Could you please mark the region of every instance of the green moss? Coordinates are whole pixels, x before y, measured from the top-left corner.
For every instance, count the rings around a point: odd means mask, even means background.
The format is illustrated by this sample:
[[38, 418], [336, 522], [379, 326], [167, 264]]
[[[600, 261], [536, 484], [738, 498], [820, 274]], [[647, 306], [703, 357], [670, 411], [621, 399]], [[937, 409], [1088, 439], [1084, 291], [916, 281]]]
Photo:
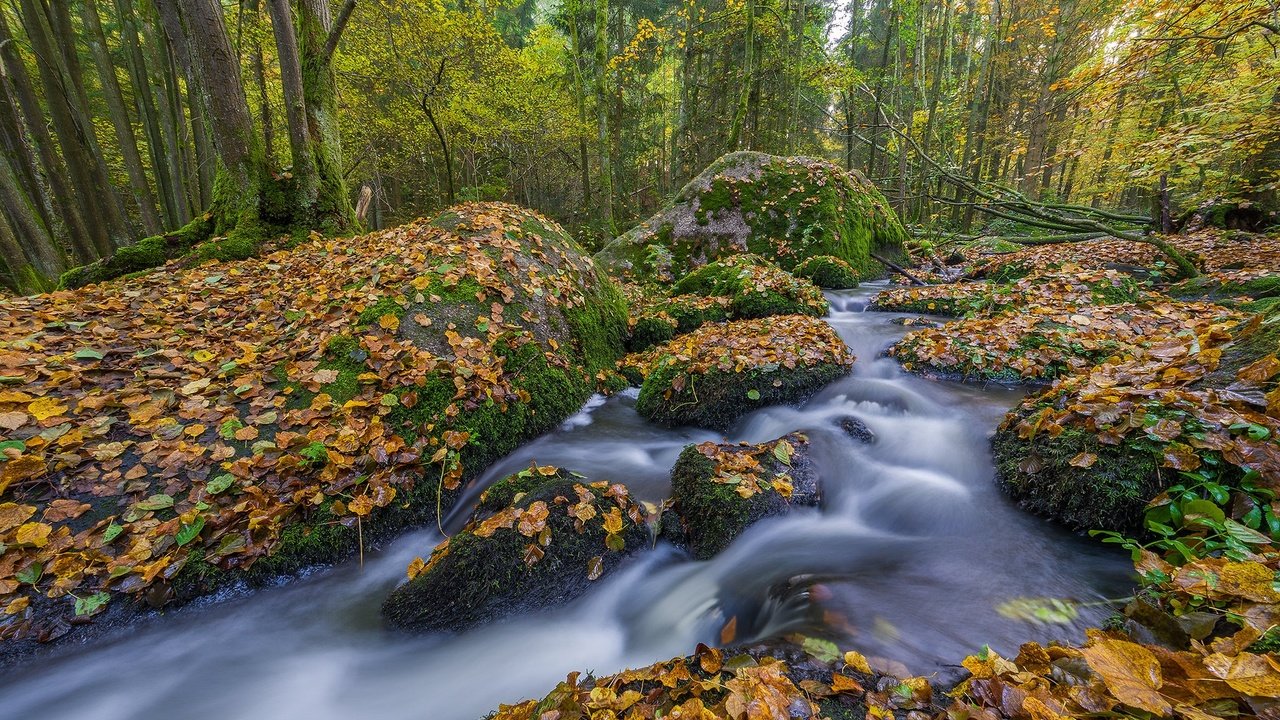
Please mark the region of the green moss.
[[196, 258], [204, 260], [217, 260], [221, 261], [242, 260], [256, 255], [261, 245], [261, 238], [252, 237], [243, 233], [235, 233], [225, 238], [204, 243], [198, 246], [194, 252]]
[[756, 255], [736, 255], [715, 261], [689, 273], [674, 285], [673, 293], [677, 295], [690, 294], [730, 298], [730, 316], [735, 319], [747, 319], [792, 314], [819, 316], [826, 315], [828, 304], [821, 292], [807, 280], [799, 279]]
[[586, 304], [566, 310], [565, 317], [578, 343], [578, 350], [585, 367], [590, 374], [613, 367], [618, 359], [624, 354], [628, 335], [627, 320], [627, 306], [625, 298], [616, 285], [607, 281], [601, 281], [592, 296], [588, 298]]
[[[1099, 529], [1125, 531], [1139, 529], [1145, 504], [1166, 486], [1155, 459], [1148, 451], [1123, 445], [1115, 446], [1099, 444], [1094, 436], [1076, 429], [1067, 429], [1055, 438], [1042, 433], [1030, 441], [1024, 441], [1012, 430], [999, 430], [992, 442], [1000, 485], [1012, 498], [1031, 511], [1054, 519], [1076, 530]], [[1097, 454], [1097, 460], [1089, 469], [1071, 466], [1069, 462], [1083, 452]]]
[[682, 452], [672, 470], [672, 496], [677, 499], [679, 515], [684, 518], [685, 532], [690, 552], [694, 558], [703, 560], [711, 558], [745, 530], [752, 520], [751, 505], [737, 494], [733, 486], [710, 481], [716, 470], [715, 462], [698, 451], [697, 446], [688, 446]]
[[821, 288], [832, 289], [852, 289], [859, 285], [857, 272], [846, 262], [837, 257], [827, 255], [810, 257], [795, 267], [793, 274], [799, 277], [808, 279]]
[[363, 326], [376, 325], [383, 316], [391, 315], [400, 320], [404, 315], [407, 309], [391, 297], [383, 297], [361, 312], [357, 318], [357, 326]]
[[[904, 261], [906, 232], [880, 191], [859, 175], [847, 173], [831, 163], [814, 158], [769, 156], [758, 152], [734, 152], [720, 158], [679, 192], [672, 206], [608, 245], [597, 256], [598, 261], [625, 269], [645, 271], [642, 249], [656, 241], [669, 249], [675, 273], [711, 259], [746, 250], [778, 262], [785, 269], [791, 269], [806, 258], [817, 255], [835, 256], [847, 262], [862, 279], [881, 276], [885, 270], [870, 254]], [[680, 227], [681, 236], [663, 238], [661, 230], [667, 227]]]
[[635, 353], [669, 341], [677, 335], [677, 321], [665, 313], [654, 312], [637, 318], [628, 342], [628, 348]]
[[530, 469], [526, 469], [501, 479], [483, 491], [476, 509], [477, 516], [483, 516], [497, 512], [506, 507], [514, 505], [524, 495], [553, 482], [573, 481], [573, 476], [567, 471], [557, 468], [555, 474], [547, 476]]
[[686, 372], [682, 364], [668, 364], [665, 358], [655, 362], [656, 368], [644, 379], [636, 405], [637, 413], [659, 425], [670, 426], [690, 425], [725, 431], [744, 415], [760, 407], [801, 402], [819, 389], [847, 373], [849, 368], [831, 363], [821, 363], [811, 367], [752, 369], [737, 373], [713, 370], [686, 379], [683, 389], [668, 393], [674, 380]]

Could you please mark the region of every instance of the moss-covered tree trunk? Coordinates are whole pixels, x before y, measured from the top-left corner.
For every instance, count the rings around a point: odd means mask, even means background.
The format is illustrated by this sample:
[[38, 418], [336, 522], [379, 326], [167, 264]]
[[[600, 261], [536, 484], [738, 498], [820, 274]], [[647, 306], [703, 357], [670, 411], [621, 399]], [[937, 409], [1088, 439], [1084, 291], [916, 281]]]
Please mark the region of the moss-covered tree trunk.
[[338, 41], [355, 4], [354, 0], [346, 0], [335, 22], [330, 12], [328, 0], [301, 0], [296, 7], [298, 48], [302, 75], [302, 85], [310, 144], [318, 185], [313, 208], [312, 224], [328, 232], [343, 231], [356, 225], [355, 215], [344, 181], [340, 131], [337, 108], [337, 91], [332, 59]]

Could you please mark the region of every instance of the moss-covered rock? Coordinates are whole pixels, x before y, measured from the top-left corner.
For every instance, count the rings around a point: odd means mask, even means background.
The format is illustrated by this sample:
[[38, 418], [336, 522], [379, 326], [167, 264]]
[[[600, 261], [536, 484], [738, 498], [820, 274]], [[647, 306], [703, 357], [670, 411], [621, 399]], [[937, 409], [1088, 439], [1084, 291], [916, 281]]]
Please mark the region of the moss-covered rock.
[[[999, 485], [1009, 496], [1031, 512], [1054, 519], [1075, 530], [1129, 530], [1139, 527], [1145, 505], [1168, 484], [1161, 478], [1156, 458], [1149, 452], [1120, 445], [1103, 445], [1095, 438], [1079, 430], [1068, 430], [1053, 438], [1045, 434], [1028, 441], [1020, 439], [1014, 428], [1001, 428], [993, 439], [993, 449]], [[1084, 453], [1097, 457], [1092, 466], [1085, 468], [1070, 464]]]
[[709, 297], [694, 295], [681, 295], [673, 298], [661, 298], [640, 309], [631, 321], [631, 334], [628, 341], [628, 350], [639, 352], [668, 341], [678, 335], [692, 331], [706, 323], [730, 320], [730, 299], [725, 297]]
[[863, 279], [881, 275], [884, 269], [870, 257], [872, 253], [896, 260], [904, 259], [905, 230], [878, 188], [855, 172], [847, 172], [827, 161], [808, 157], [779, 157], [744, 151], [723, 156], [682, 189], [671, 206], [611, 242], [595, 257], [614, 271], [657, 277], [667, 271], [677, 276], [719, 257], [746, 252], [757, 253], [789, 270], [810, 256], [831, 255], [846, 261]]
[[629, 356], [622, 364], [623, 371], [644, 377], [636, 407], [640, 415], [665, 426], [691, 425], [726, 430], [743, 415], [763, 406], [800, 402], [827, 384], [848, 373], [854, 359], [832, 328], [822, 320], [799, 314], [708, 325], [641, 354]]
[[1001, 487], [1026, 507], [1075, 528], [1142, 532], [1143, 509], [1162, 491], [1176, 482], [1195, 487], [1207, 481], [1226, 488], [1237, 487], [1246, 477], [1267, 478], [1280, 473], [1280, 451], [1274, 439], [1280, 432], [1274, 401], [1280, 391], [1280, 365], [1274, 361], [1280, 350], [1280, 313], [1255, 317], [1214, 318], [1206, 312], [1197, 331], [1170, 335], [1148, 350], [1132, 351], [1132, 357], [1112, 358], [1086, 372], [1064, 378], [1043, 394], [1030, 396], [1008, 415], [994, 437], [994, 450]]
[[[594, 581], [620, 566], [629, 555], [652, 544], [644, 509], [630, 498], [624, 485], [601, 483], [586, 484], [553, 467], [506, 479], [494, 487], [481, 510], [464, 529], [439, 545], [424, 565], [420, 560], [410, 567], [411, 581], [392, 592], [383, 605], [383, 615], [391, 626], [418, 631], [458, 631], [506, 615], [565, 603], [584, 593]], [[510, 505], [494, 510], [499, 498], [510, 498]]]
[[798, 278], [756, 255], [746, 254], [714, 261], [686, 275], [673, 287], [673, 295], [688, 294], [729, 298], [732, 319], [760, 318], [775, 315], [802, 314], [820, 317], [827, 314], [829, 306], [821, 291], [811, 282]]
[[811, 257], [798, 264], [793, 270], [793, 274], [799, 277], [808, 279], [821, 288], [838, 290], [856, 288], [859, 284], [857, 271], [844, 260], [835, 256], [824, 255]]
[[[57, 498], [34, 484], [6, 489], [6, 497], [32, 517], [56, 499], [77, 504], [77, 515], [48, 523], [66, 542], [21, 545], [0, 529], [0, 549], [10, 570], [80, 561], [91, 552], [103, 559], [76, 571], [75, 583], [56, 589], [0, 585], [4, 606], [21, 595], [32, 601], [30, 612], [0, 620], [7, 637], [37, 637], [64, 619], [43, 614], [52, 606], [70, 617], [76, 596], [133, 595], [160, 602], [193, 598], [235, 581], [264, 585], [312, 564], [336, 562], [449, 511], [465, 484], [496, 460], [575, 413], [621, 357], [627, 332], [625, 298], [563, 230], [540, 215], [513, 205], [468, 203], [435, 219], [354, 238], [314, 238], [263, 257], [186, 267], [175, 262], [148, 276], [37, 296], [2, 300], [12, 321], [0, 338], [2, 374], [24, 387], [0, 400], [9, 422], [0, 434], [9, 461], [4, 479], [38, 477], [63, 489]], [[37, 396], [41, 401], [75, 445], [33, 441], [44, 429], [25, 412]], [[33, 370], [45, 366], [67, 368], [68, 374], [55, 381]]]
[[817, 506], [821, 501], [821, 488], [815, 463], [808, 457], [808, 439], [798, 433], [756, 446], [708, 443], [686, 447], [672, 469], [672, 491], [673, 509], [681, 518], [682, 541], [696, 559], [708, 559], [721, 551], [752, 524], [765, 517], [787, 513], [793, 506]]

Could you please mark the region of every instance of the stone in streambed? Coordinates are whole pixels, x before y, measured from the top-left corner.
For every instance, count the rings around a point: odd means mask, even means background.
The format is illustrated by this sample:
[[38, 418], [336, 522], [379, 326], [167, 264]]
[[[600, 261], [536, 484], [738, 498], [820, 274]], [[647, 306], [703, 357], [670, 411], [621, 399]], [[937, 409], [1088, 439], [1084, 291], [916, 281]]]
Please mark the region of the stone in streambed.
[[623, 363], [623, 372], [644, 378], [635, 409], [642, 416], [663, 426], [691, 425], [726, 430], [748, 412], [770, 405], [799, 403], [824, 386], [848, 373], [855, 358], [831, 327], [821, 320], [799, 314], [750, 320], [709, 324], [640, 355], [629, 356]]
[[410, 566], [411, 581], [393, 591], [383, 604], [383, 615], [391, 626], [416, 631], [460, 631], [504, 616], [566, 603], [585, 593], [594, 581], [622, 565], [626, 558], [652, 543], [645, 509], [633, 500], [623, 484], [587, 483], [557, 468], [537, 468], [514, 475], [495, 485], [482, 500], [481, 508], [464, 529], [436, 547], [428, 560]]
[[809, 456], [809, 441], [804, 435], [795, 433], [758, 445], [717, 444], [711, 442], [685, 447], [672, 470], [672, 491], [673, 509], [679, 515], [682, 533], [678, 539], [696, 559], [708, 559], [724, 549], [749, 526], [765, 517], [783, 514], [795, 506], [818, 506], [821, 501], [822, 491], [816, 465]]

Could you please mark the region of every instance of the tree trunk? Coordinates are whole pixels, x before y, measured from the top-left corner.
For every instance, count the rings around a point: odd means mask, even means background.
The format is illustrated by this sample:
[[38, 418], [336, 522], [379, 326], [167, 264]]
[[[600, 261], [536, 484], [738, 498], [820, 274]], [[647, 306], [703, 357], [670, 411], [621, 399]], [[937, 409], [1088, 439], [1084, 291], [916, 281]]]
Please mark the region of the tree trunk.
[[[253, 126], [244, 89], [241, 81], [238, 55], [233, 48], [226, 28], [221, 5], [218, 0], [179, 0], [194, 75], [199, 78], [201, 94], [211, 121], [214, 144], [221, 164], [215, 183], [212, 207], [215, 234], [238, 232], [255, 236], [262, 231], [260, 205], [263, 183], [267, 182], [265, 158]], [[162, 5], [175, 0], [158, 0]]]
[[[93, 220], [84, 225], [96, 256], [109, 255], [113, 249], [113, 236], [123, 223], [114, 207], [110, 189], [103, 184], [102, 168], [95, 163], [83, 125], [77, 124], [76, 115], [70, 104], [76, 97], [65, 82], [68, 74], [62, 52], [56, 48], [49, 19], [41, 0], [21, 0], [23, 22], [33, 51], [38, 59], [36, 64], [53, 126], [83, 218]], [[33, 123], [42, 121], [42, 113], [28, 118]]]
[[[581, 66], [582, 60], [582, 45], [578, 22], [581, 8], [579, 0], [571, 0], [565, 4], [565, 15], [568, 27], [571, 46], [575, 101], [580, 127], [578, 135], [580, 180], [583, 193], [583, 206], [589, 209], [592, 205], [590, 171], [587, 133], [586, 88]], [[681, 104], [681, 113], [685, 109]]]
[[313, 210], [317, 199], [319, 182], [307, 124], [307, 110], [304, 98], [302, 72], [299, 56], [299, 50], [288, 0], [267, 0], [273, 32], [276, 43], [292, 162], [292, 172], [297, 188], [297, 199], [308, 212]]
[[[180, 203], [170, 171], [170, 165], [166, 157], [164, 137], [153, 91], [155, 81], [150, 77], [148, 65], [145, 59], [138, 29], [139, 20], [131, 0], [116, 0], [116, 7], [120, 22], [121, 39], [131, 83], [134, 89], [135, 102], [145, 135], [165, 227], [170, 228], [178, 227], [189, 219], [184, 202]], [[159, 70], [153, 67], [149, 70]]]
[[[67, 269], [65, 257], [54, 242], [47, 228], [39, 219], [31, 200], [19, 185], [14, 170], [4, 156], [0, 154], [0, 208], [19, 243], [26, 266], [21, 270], [22, 276], [14, 278], [24, 287], [34, 284], [37, 291], [51, 288], [55, 285], [60, 274]], [[6, 262], [15, 273], [16, 257], [12, 261], [6, 251]]]
[[603, 233], [607, 239], [611, 239], [616, 232], [613, 213], [613, 189], [608, 118], [608, 92], [607, 81], [608, 39], [607, 24], [609, 8], [607, 0], [595, 0], [595, 78], [598, 152], [600, 156], [600, 208]]
[[297, 29], [306, 113], [313, 160], [319, 184], [315, 207], [315, 219], [309, 224], [329, 232], [341, 232], [355, 225], [353, 206], [345, 185], [338, 111], [336, 81], [331, 58], [357, 0], [346, 0], [336, 21], [330, 15], [328, 0], [300, 0], [297, 7]]
[[754, 76], [755, 24], [755, 0], [746, 0], [743, 5], [746, 16], [746, 23], [744, 35], [744, 61], [742, 71], [741, 84], [728, 142], [728, 151], [742, 149], [742, 132], [749, 109], [749, 102]]
[[[158, 234], [163, 230], [149, 182], [143, 167], [131, 121], [125, 108], [115, 68], [109, 53], [100, 19], [94, 0], [87, 0], [81, 4], [82, 18], [89, 47], [101, 81], [101, 88], [116, 137], [135, 201], [138, 206], [144, 229], [148, 235]], [[138, 87], [137, 92], [145, 92], [145, 87]]]

